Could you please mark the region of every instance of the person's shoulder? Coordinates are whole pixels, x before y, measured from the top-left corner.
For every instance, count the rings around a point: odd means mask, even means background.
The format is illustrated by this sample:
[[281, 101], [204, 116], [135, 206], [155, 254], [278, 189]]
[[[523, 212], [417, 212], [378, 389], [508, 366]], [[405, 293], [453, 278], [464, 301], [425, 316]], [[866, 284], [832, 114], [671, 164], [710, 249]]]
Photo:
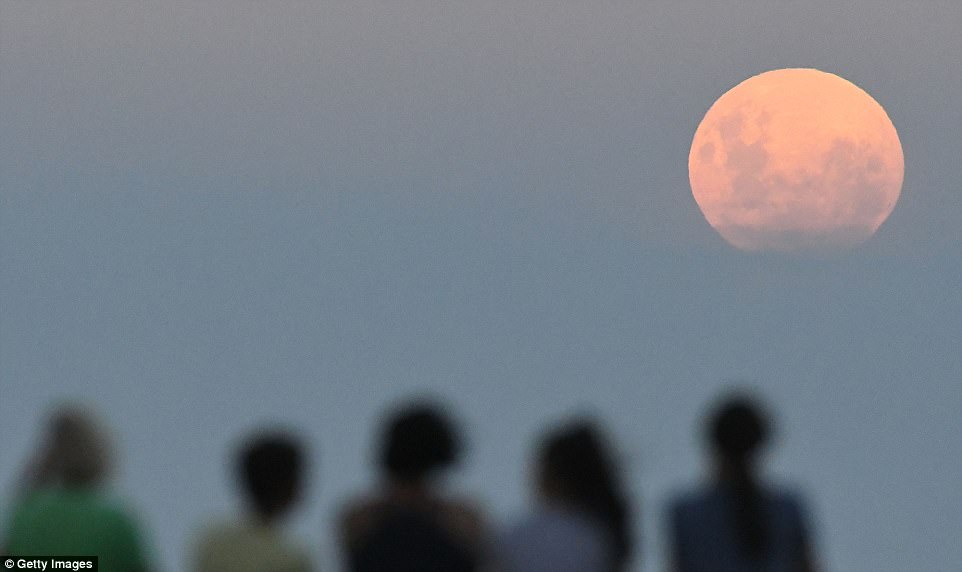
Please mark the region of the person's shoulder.
[[767, 496], [776, 507], [796, 510], [800, 510], [805, 503], [803, 494], [793, 486], [789, 485], [778, 484], [767, 487], [766, 492]]
[[459, 498], [445, 499], [439, 502], [439, 508], [441, 516], [446, 525], [459, 536], [471, 544], [476, 544], [482, 542], [487, 527], [484, 514], [479, 504], [472, 500]]
[[102, 496], [96, 497], [92, 500], [92, 504], [105, 514], [109, 515], [119, 520], [135, 520], [135, 511], [127, 500], [116, 496], [106, 494]]
[[199, 526], [198, 538], [208, 541], [236, 536], [242, 528], [239, 522], [235, 519], [231, 519], [224, 517], [220, 517], [208, 521]]
[[804, 523], [807, 519], [807, 515], [806, 502], [802, 493], [792, 487], [780, 486], [778, 487], [772, 487], [768, 489], [768, 498], [774, 514], [778, 515], [791, 521]]
[[363, 494], [351, 497], [341, 505], [339, 514], [341, 518], [353, 518], [370, 513], [383, 511], [387, 505], [387, 500], [383, 495], [377, 494]]
[[342, 505], [339, 515], [339, 520], [343, 523], [361, 520], [383, 512], [388, 507], [385, 499], [379, 496], [372, 495], [356, 496], [350, 499]]
[[282, 528], [256, 523], [244, 517], [230, 519], [226, 518], [211, 521], [201, 526], [194, 548], [195, 570], [226, 570], [235, 569], [239, 562], [258, 568], [288, 572], [306, 571], [312, 568], [309, 553], [301, 543], [285, 534]]
[[96, 513], [105, 522], [112, 526], [125, 531], [129, 534], [137, 535], [135, 531], [140, 529], [140, 519], [136, 510], [129, 502], [121, 498], [105, 494], [103, 495], [91, 498], [89, 506], [91, 511]]
[[485, 519], [483, 511], [480, 504], [473, 500], [461, 498], [454, 498], [441, 501], [440, 505], [442, 513], [447, 517], [460, 522], [477, 526], [481, 526]]
[[593, 520], [577, 511], [556, 507], [540, 507], [506, 529], [499, 538], [498, 549], [498, 558], [508, 564], [508, 568], [514, 570], [601, 570], [610, 550], [609, 540], [603, 529]]
[[31, 513], [36, 512], [44, 514], [49, 518], [60, 518], [67, 513], [77, 518], [80, 514], [85, 521], [98, 523], [98, 525], [119, 528], [136, 528], [137, 519], [134, 512], [125, 501], [106, 491], [96, 490], [77, 490], [52, 488], [32, 492], [24, 501], [23, 509]]
[[6, 529], [0, 542], [4, 545], [0, 547], [4, 552], [15, 553], [30, 553], [33, 549], [34, 536], [32, 523], [36, 522], [38, 515], [42, 513], [41, 507], [43, 503], [42, 493], [38, 491], [31, 491], [23, 494], [15, 500], [9, 516], [4, 523]]
[[499, 535], [505, 543], [510, 543], [528, 534], [531, 530], [535, 530], [541, 528], [546, 517], [543, 512], [544, 511], [537, 510], [523, 515], [517, 515], [506, 525], [502, 527]]
[[280, 526], [258, 524], [245, 518], [221, 518], [204, 523], [199, 529], [198, 539], [200, 545], [250, 545], [254, 543], [275, 546], [283, 548], [283, 552], [300, 552], [302, 547], [299, 543], [289, 538]]
[[596, 521], [579, 511], [557, 507], [542, 507], [523, 518], [511, 528], [509, 534], [523, 541], [528, 538], [546, 538], [559, 545], [588, 541], [601, 540], [605, 536]]
[[193, 550], [199, 559], [204, 561], [212, 554], [216, 553], [224, 547], [236, 544], [240, 528], [237, 522], [223, 518], [206, 521], [195, 529], [195, 537], [193, 543]]
[[545, 511], [538, 509], [526, 514], [518, 515], [505, 526], [498, 531], [496, 540], [500, 549], [512, 554], [524, 550], [545, 537], [552, 536], [549, 531], [552, 527], [551, 518]]
[[340, 535], [349, 545], [354, 543], [374, 527], [387, 508], [387, 503], [382, 497], [374, 496], [359, 496], [349, 500], [343, 505], [338, 516], [338, 524]]
[[27, 515], [37, 510], [37, 507], [40, 501], [38, 497], [38, 492], [32, 491], [22, 495], [15, 499], [10, 509], [10, 515], [9, 520], [16, 523]]
[[278, 533], [276, 538], [277, 548], [281, 556], [280, 560], [285, 564], [284, 569], [288, 569], [296, 571], [312, 569], [312, 560], [306, 547], [299, 541], [289, 536]]
[[24, 493], [17, 498], [15, 502], [15, 508], [19, 510], [29, 511], [40, 510], [44, 510], [64, 504], [64, 494], [62, 490], [57, 488], [48, 488], [44, 487], [30, 490]]
[[698, 486], [685, 489], [678, 491], [671, 495], [668, 505], [670, 512], [674, 514], [695, 510], [709, 502], [713, 496], [713, 491], [709, 488], [705, 486]]

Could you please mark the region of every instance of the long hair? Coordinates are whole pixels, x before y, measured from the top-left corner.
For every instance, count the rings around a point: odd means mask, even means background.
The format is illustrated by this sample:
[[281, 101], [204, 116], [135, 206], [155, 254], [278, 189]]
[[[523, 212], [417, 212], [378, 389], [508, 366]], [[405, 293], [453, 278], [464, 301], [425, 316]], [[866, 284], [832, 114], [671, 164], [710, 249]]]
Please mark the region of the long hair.
[[735, 503], [732, 516], [741, 552], [751, 560], [760, 560], [766, 554], [770, 541], [763, 496], [754, 471], [754, 461], [759, 450], [767, 443], [770, 432], [770, 423], [757, 404], [746, 398], [733, 398], [723, 403], [709, 420], [709, 438], [714, 449], [730, 466]]
[[613, 551], [612, 556], [612, 570], [622, 570], [631, 558], [633, 546], [629, 503], [624, 492], [610, 451], [604, 438], [592, 422], [578, 422], [548, 435], [541, 444], [539, 461], [542, 481], [566, 502], [588, 515], [603, 526], [609, 537]]

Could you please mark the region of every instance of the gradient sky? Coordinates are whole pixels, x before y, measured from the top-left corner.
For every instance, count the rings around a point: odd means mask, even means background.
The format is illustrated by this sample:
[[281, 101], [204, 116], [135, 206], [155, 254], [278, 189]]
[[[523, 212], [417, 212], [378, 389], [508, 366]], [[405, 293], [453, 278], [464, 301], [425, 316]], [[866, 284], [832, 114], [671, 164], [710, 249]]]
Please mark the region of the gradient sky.
[[[625, 457], [627, 479], [642, 502], [645, 570], [661, 569], [661, 514], [672, 490], [698, 481], [704, 466], [694, 430], [708, 401], [735, 379], [756, 387], [778, 413], [781, 431], [770, 469], [808, 496], [827, 570], [889, 572], [958, 570], [962, 562], [962, 185], [962, 6], [956, 2], [759, 3], [593, 2], [561, 8], [546, 2], [397, 3], [217, 2], [0, 2], [0, 483], [5, 517], [13, 479], [36, 440], [39, 421], [54, 400], [76, 396], [97, 405], [118, 431], [124, 462], [118, 488], [138, 508], [165, 569], [181, 569], [193, 531], [211, 516], [231, 511], [233, 495], [222, 461], [240, 434], [266, 421], [292, 424], [312, 439], [318, 458], [309, 503], [294, 526], [326, 565], [334, 558], [329, 528], [339, 503], [369, 482], [367, 448], [382, 410], [400, 398], [426, 392], [442, 396], [461, 416], [473, 444], [454, 487], [484, 499], [496, 523], [508, 522], [526, 508], [525, 462], [537, 431], [571, 413], [590, 412], [606, 420]], [[884, 106], [900, 134], [907, 168], [901, 200], [874, 238], [853, 251], [822, 259], [738, 253], [703, 220], [688, 186], [687, 157], [694, 130], [714, 99], [748, 76], [782, 67], [815, 67], [852, 80]]]

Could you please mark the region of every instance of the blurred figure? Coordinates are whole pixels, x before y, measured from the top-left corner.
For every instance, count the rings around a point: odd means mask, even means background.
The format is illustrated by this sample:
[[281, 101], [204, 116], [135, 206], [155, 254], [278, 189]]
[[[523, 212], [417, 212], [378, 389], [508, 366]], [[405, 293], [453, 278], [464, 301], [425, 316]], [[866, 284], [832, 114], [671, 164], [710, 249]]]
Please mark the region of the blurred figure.
[[671, 555], [677, 572], [810, 572], [815, 570], [808, 527], [802, 505], [795, 495], [763, 485], [759, 476], [758, 458], [770, 438], [770, 422], [760, 406], [748, 397], [735, 397], [722, 402], [708, 419], [706, 436], [713, 455], [714, 475], [711, 483], [676, 500], [670, 510]]
[[235, 472], [247, 506], [247, 514], [238, 521], [223, 523], [208, 530], [197, 547], [194, 568], [195, 572], [306, 572], [312, 569], [307, 553], [286, 538], [281, 528], [285, 518], [300, 500], [305, 462], [301, 444], [297, 439], [284, 433], [261, 433], [252, 437], [237, 453]]
[[81, 407], [70, 405], [56, 409], [50, 419], [41, 450], [28, 466], [20, 486], [19, 497], [2, 551], [11, 555], [95, 555], [99, 557], [99, 570], [111, 572], [142, 572], [149, 569], [139, 526], [121, 505], [108, 497], [104, 490], [112, 469], [111, 445], [106, 431], [92, 414]]
[[340, 525], [341, 541], [349, 572], [469, 572], [479, 569], [482, 549], [483, 527], [480, 512], [465, 503], [447, 499], [439, 489], [438, 478], [458, 460], [461, 448], [456, 432], [447, 416], [435, 406], [419, 404], [402, 409], [389, 420], [384, 429], [379, 460], [384, 479], [382, 489], [352, 503], [344, 511]]
[[616, 572], [626, 570], [633, 553], [631, 512], [612, 454], [606, 440], [593, 423], [583, 422], [564, 427], [546, 436], [538, 452], [535, 485], [535, 494], [539, 505], [535, 512], [510, 530], [501, 544], [498, 559], [503, 572]]

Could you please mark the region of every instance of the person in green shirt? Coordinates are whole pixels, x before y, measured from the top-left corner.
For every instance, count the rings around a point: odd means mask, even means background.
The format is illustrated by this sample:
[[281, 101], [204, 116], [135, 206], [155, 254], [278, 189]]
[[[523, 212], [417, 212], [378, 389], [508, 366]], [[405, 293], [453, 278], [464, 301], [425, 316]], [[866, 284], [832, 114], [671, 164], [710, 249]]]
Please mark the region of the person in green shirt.
[[2, 547], [2, 552], [14, 556], [46, 555], [55, 556], [98, 556], [100, 570], [107, 572], [145, 572], [149, 570], [140, 527], [123, 506], [109, 497], [104, 490], [110, 474], [111, 448], [106, 433], [89, 413], [75, 405], [56, 410], [51, 420], [45, 444], [38, 457], [29, 465], [21, 486], [19, 501], [15, 507]]

